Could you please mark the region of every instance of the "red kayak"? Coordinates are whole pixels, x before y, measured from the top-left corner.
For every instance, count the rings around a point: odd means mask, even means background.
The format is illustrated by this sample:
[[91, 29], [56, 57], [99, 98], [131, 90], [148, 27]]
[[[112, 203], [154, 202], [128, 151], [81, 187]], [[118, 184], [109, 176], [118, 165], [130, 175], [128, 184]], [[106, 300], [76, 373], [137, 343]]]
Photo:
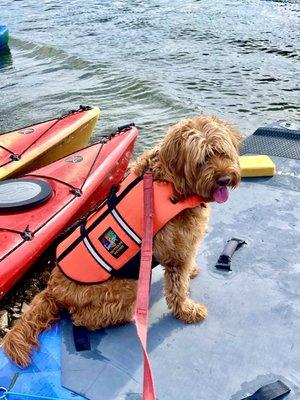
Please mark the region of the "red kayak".
[[68, 226], [103, 201], [108, 194], [112, 186], [118, 184], [123, 177], [131, 157], [138, 132], [134, 126], [130, 125], [118, 129], [118, 133], [88, 147], [18, 179], [12, 179], [0, 182], [0, 299], [13, 286], [57, 236]]

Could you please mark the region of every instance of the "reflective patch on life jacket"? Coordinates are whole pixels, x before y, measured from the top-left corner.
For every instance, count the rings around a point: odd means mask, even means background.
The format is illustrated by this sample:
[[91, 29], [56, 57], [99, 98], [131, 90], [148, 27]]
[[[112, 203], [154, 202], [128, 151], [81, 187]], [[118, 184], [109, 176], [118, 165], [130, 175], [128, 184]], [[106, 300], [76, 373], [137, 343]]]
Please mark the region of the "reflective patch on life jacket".
[[113, 257], [118, 258], [128, 249], [128, 247], [119, 237], [110, 226], [99, 238], [100, 243], [104, 246], [104, 247]]
[[130, 227], [124, 220], [117, 210], [116, 208], [115, 208], [111, 210], [111, 213], [112, 215], [118, 223], [123, 229], [136, 243], [136, 244], [141, 245], [141, 239]]
[[82, 241], [90, 254], [99, 265], [104, 268], [107, 272], [111, 272], [113, 270], [112, 266], [111, 266], [103, 259], [99, 253], [95, 248], [92, 243], [89, 239], [86, 232], [85, 227], [82, 225], [80, 228], [81, 235], [82, 237]]

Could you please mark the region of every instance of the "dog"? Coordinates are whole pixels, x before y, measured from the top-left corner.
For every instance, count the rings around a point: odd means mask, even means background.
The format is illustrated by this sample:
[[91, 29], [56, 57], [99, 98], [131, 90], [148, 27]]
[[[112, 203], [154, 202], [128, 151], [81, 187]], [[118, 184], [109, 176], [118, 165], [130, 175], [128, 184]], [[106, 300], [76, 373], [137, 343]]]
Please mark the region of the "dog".
[[[151, 171], [154, 181], [168, 182], [172, 185], [174, 198], [179, 201], [193, 195], [198, 195], [205, 201], [206, 207], [197, 207], [185, 209], [173, 218], [153, 237], [153, 255], [164, 270], [164, 292], [167, 305], [175, 317], [187, 323], [196, 323], [206, 318], [208, 309], [202, 304], [198, 304], [189, 297], [189, 284], [191, 279], [197, 276], [199, 269], [196, 263], [196, 254], [207, 228], [210, 212], [210, 202], [223, 202], [227, 200], [229, 188], [237, 187], [241, 178], [238, 156], [238, 149], [241, 136], [232, 126], [214, 116], [199, 116], [182, 120], [169, 128], [164, 138], [158, 146], [143, 153], [130, 167], [137, 176], [141, 176], [147, 171]], [[38, 348], [38, 334], [48, 328], [50, 324], [59, 319], [59, 311], [64, 310], [69, 312], [74, 324], [93, 330], [117, 324], [124, 324], [132, 321], [137, 291], [137, 281], [132, 279], [113, 277], [101, 283], [88, 285], [77, 283], [65, 276], [57, 265], [51, 273], [47, 287], [34, 298], [29, 308], [6, 335], [3, 340], [2, 346], [7, 355], [18, 365], [24, 367], [30, 364], [32, 348]]]

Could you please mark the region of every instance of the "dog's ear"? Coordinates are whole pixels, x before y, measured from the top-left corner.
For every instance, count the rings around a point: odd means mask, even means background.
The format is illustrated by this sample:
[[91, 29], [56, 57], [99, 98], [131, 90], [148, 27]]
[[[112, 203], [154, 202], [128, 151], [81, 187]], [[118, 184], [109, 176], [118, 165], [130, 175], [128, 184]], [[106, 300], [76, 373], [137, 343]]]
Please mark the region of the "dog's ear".
[[241, 133], [240, 133], [231, 126], [229, 126], [229, 130], [231, 138], [231, 140], [236, 150], [239, 152], [242, 142], [242, 137]]
[[220, 125], [223, 126], [228, 133], [230, 137], [232, 143], [236, 150], [239, 152], [240, 147], [242, 142], [242, 138], [243, 138], [240, 132], [239, 132], [230, 124], [222, 120], [215, 116], [213, 116], [212, 119]]
[[135, 173], [138, 175], [136, 176], [142, 176], [147, 170], [151, 170], [156, 161], [158, 153], [158, 148], [153, 148], [155, 149], [148, 150], [141, 154], [135, 161], [131, 163], [131, 168], [133, 168]]
[[169, 172], [173, 173], [180, 170], [184, 167], [183, 163], [182, 154], [182, 141], [178, 138], [174, 139], [170, 136], [166, 136], [166, 137], [161, 146], [159, 154], [162, 164], [166, 167]]
[[175, 173], [179, 176], [183, 174], [186, 163], [186, 159], [188, 146], [188, 141], [190, 136], [193, 129], [193, 119], [183, 119], [169, 128], [161, 144], [159, 152], [161, 161], [167, 168], [169, 172]]

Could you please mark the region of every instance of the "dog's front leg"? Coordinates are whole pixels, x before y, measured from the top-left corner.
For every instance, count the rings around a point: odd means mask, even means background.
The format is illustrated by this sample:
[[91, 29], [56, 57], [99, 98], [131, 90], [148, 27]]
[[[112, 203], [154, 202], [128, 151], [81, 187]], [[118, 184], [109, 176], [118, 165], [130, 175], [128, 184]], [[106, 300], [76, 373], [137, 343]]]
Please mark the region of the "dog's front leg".
[[191, 210], [186, 210], [182, 212], [176, 217], [165, 225], [163, 229], [155, 235], [154, 242], [154, 258], [165, 268], [165, 295], [168, 307], [170, 308], [176, 317], [187, 323], [192, 323], [200, 321], [207, 316], [207, 311], [205, 306], [197, 303], [189, 298], [189, 287], [190, 279], [198, 273], [198, 268], [196, 262], [196, 255], [200, 242], [204, 235], [206, 228], [209, 215], [209, 209], [196, 208]]
[[203, 320], [207, 315], [207, 310], [205, 306], [201, 304], [197, 304], [196, 302], [189, 298], [189, 288], [191, 267], [190, 265], [191, 262], [170, 264], [164, 265], [165, 269], [165, 295], [167, 304], [176, 317], [187, 323], [194, 323]]

